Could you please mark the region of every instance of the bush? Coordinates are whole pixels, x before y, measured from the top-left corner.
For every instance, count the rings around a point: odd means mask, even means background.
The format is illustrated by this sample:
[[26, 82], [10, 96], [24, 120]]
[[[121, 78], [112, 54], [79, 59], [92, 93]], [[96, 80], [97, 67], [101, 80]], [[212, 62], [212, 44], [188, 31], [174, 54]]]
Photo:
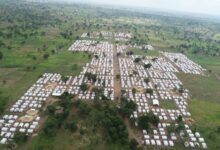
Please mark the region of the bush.
[[146, 64], [144, 64], [144, 68], [147, 69], [148, 69], [153, 65], [150, 63]]
[[149, 78], [145, 78], [144, 81], [147, 85], [150, 81], [150, 79]]
[[123, 115], [129, 117], [133, 112], [134, 111], [138, 108], [137, 107], [136, 103], [134, 103], [134, 102], [130, 100], [129, 102], [127, 99], [128, 98], [122, 97], [121, 100], [121, 105], [120, 110]]
[[13, 140], [16, 141], [14, 142], [18, 144], [25, 143], [27, 141], [28, 137], [25, 133], [22, 133], [18, 131], [16, 132], [15, 132]]
[[47, 110], [50, 115], [53, 115], [55, 113], [56, 109], [54, 105], [51, 105], [47, 107]]
[[48, 59], [49, 58], [49, 54], [47, 53], [46, 52], [43, 56], [44, 59]]
[[151, 96], [153, 93], [153, 89], [148, 88], [147, 90], [146, 88], [146, 93], [150, 94]]
[[72, 132], [74, 132], [78, 129], [76, 121], [73, 121], [71, 122], [66, 125], [67, 129], [68, 129]]
[[154, 115], [153, 112], [149, 112], [147, 115], [141, 116], [138, 118], [138, 123], [140, 128], [143, 129], [149, 130], [150, 129], [150, 125], [158, 126], [159, 121], [160, 121], [158, 116]]
[[130, 149], [132, 150], [136, 150], [138, 145], [138, 143], [135, 139], [131, 139], [129, 145]]
[[144, 129], [149, 130], [150, 128], [149, 120], [148, 116], [140, 116], [138, 119], [138, 124], [141, 129]]
[[120, 79], [120, 74], [117, 74], [116, 77], [117, 80]]
[[3, 59], [3, 54], [0, 50], [0, 60]]
[[62, 76], [61, 78], [62, 82], [66, 83], [69, 79], [70, 78], [66, 76]]
[[137, 57], [139, 58], [135, 58], [134, 62], [137, 63], [139, 63], [141, 60], [141, 58]]
[[85, 83], [84, 83], [80, 85], [80, 89], [83, 91], [85, 91], [89, 88], [87, 84]]
[[98, 75], [94, 74], [87, 72], [86, 74], [85, 72], [85, 77], [89, 80], [93, 82], [96, 82], [97, 78], [97, 76]]

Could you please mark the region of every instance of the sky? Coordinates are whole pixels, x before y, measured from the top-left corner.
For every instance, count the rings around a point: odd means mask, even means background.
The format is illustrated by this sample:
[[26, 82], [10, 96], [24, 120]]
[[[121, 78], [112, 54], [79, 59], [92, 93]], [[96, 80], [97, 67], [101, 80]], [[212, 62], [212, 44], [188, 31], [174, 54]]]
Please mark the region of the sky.
[[178, 11], [182, 12], [201, 13], [206, 14], [219, 15], [220, 17], [220, 0], [63, 0], [64, 1], [70, 1], [87, 2], [91, 3], [108, 4], [114, 4], [118, 5], [131, 6], [142, 7], [158, 9], [163, 10]]

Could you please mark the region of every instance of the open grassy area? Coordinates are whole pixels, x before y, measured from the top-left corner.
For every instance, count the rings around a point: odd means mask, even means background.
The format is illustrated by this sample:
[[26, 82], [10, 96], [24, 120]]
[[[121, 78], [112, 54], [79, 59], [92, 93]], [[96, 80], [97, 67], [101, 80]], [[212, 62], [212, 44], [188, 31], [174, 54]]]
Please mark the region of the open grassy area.
[[219, 81], [214, 75], [206, 76], [198, 76], [187, 74], [178, 74], [178, 76], [183, 83], [184, 87], [185, 87], [190, 90], [193, 97], [194, 98], [202, 100], [205, 100], [209, 102], [215, 102], [220, 103], [219, 96], [220, 98], [220, 91], [219, 93], [220, 86]]
[[192, 118], [194, 119], [193, 125], [194, 129], [198, 130], [204, 137], [209, 147], [209, 149], [216, 150], [220, 148], [220, 145], [218, 141], [220, 140], [220, 133], [219, 129], [220, 125], [220, 98], [219, 100], [220, 94], [219, 90], [220, 88], [220, 81], [216, 76], [219, 72], [220, 62], [218, 58], [212, 57], [190, 56], [194, 61], [207, 68], [212, 70], [212, 73], [207, 76], [200, 76], [185, 74], [178, 74], [178, 76], [181, 80], [183, 83], [184, 87], [185, 87], [190, 90], [192, 97], [192, 98], [189, 102], [189, 110], [192, 114]]
[[192, 98], [189, 102], [189, 110], [192, 114], [192, 118], [194, 119], [193, 126], [196, 129], [203, 135], [209, 147], [209, 149], [216, 150], [220, 148], [220, 145], [218, 141], [220, 141], [220, 133], [219, 129], [220, 125], [220, 98], [219, 100], [220, 94], [219, 90], [220, 88], [220, 81], [218, 77], [217, 77], [220, 73], [220, 58], [218, 57], [212, 57], [200, 55], [196, 55], [188, 54], [189, 58], [191, 59], [202, 66], [208, 70], [211, 70], [211, 74], [209, 71], [208, 76], [201, 76], [185, 74], [178, 74], [178, 76], [181, 80], [183, 83], [184, 87], [185, 87], [190, 90], [192, 97]]
[[164, 100], [160, 100], [160, 107], [166, 109], [176, 109], [176, 107], [177, 107], [175, 102], [174, 101]]
[[216, 73], [214, 74], [220, 75], [220, 57], [215, 56], [211, 56], [199, 55], [187, 54], [188, 57], [194, 61], [199, 64], [203, 67], [206, 68], [206, 69], [211, 71], [211, 73]]
[[159, 54], [160, 56], [159, 51], [155, 50], [146, 50], [148, 51], [137, 48], [131, 48], [127, 51], [131, 51], [134, 52], [135, 55], [152, 56], [159, 56]]
[[211, 102], [207, 100], [192, 99], [189, 103], [189, 109], [192, 114], [192, 116], [194, 120], [193, 125], [194, 129], [199, 130], [197, 131], [201, 132], [202, 136], [204, 136], [205, 140], [207, 143], [210, 150], [216, 150], [220, 149], [220, 142], [219, 144], [220, 138], [220, 103], [212, 102]]

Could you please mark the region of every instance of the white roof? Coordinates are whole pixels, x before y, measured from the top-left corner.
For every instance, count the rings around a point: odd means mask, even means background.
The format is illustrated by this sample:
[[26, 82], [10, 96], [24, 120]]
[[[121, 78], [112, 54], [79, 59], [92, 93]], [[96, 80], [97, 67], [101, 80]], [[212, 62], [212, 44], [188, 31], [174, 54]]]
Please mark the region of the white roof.
[[159, 106], [159, 101], [156, 99], [153, 100], [153, 105]]

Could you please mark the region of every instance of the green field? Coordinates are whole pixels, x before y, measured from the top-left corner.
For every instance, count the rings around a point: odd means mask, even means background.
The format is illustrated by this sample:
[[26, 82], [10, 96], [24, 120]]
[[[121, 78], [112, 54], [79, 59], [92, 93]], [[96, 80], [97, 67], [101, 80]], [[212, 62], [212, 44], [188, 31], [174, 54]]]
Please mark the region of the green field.
[[160, 100], [160, 107], [166, 109], [176, 109], [176, 107], [177, 107], [175, 102], [174, 101], [164, 100]]
[[203, 76], [189, 75], [178, 74], [178, 76], [181, 80], [185, 88], [189, 89], [192, 96], [192, 98], [189, 102], [189, 110], [192, 114], [192, 118], [194, 119], [193, 126], [200, 132], [201, 132], [207, 142], [209, 149], [219, 149], [220, 145], [218, 141], [220, 140], [219, 128], [220, 122], [220, 98], [219, 100], [220, 94], [219, 90], [220, 88], [220, 80], [215, 76], [219, 74], [220, 62], [218, 57], [212, 57], [196, 56], [190, 55], [189, 57], [204, 67], [208, 70], [212, 70], [207, 76]]

